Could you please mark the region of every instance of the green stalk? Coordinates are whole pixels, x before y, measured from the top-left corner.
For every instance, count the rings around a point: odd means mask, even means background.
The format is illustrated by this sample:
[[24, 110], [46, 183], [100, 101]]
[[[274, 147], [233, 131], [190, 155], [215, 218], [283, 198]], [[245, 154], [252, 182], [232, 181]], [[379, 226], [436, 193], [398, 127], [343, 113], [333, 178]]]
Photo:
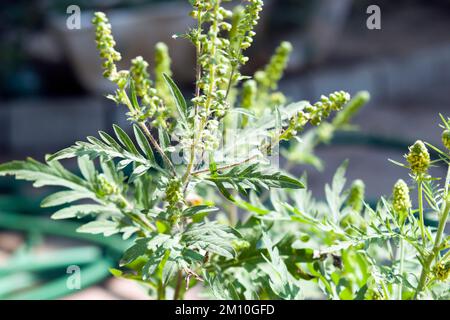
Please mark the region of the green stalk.
[[[403, 238], [400, 238], [400, 246], [399, 251], [400, 249], [400, 255], [399, 274], [402, 278], [403, 274], [404, 262], [404, 242]], [[401, 279], [399, 284], [398, 291], [398, 300], [402, 300], [403, 281], [403, 279]]]
[[418, 180], [418, 196], [419, 216], [419, 223], [421, 234], [423, 244], [425, 247], [426, 242], [425, 235], [424, 218], [423, 213], [423, 189], [422, 180], [420, 177]]
[[175, 289], [174, 293], [173, 300], [179, 300], [183, 297], [180, 296], [181, 292], [182, 282], [183, 279], [182, 272], [181, 270], [178, 270], [177, 275], [177, 280]]
[[447, 220], [449, 215], [450, 207], [450, 202], [448, 190], [448, 185], [450, 178], [450, 165], [448, 168], [446, 180], [445, 193], [444, 192], [445, 203], [443, 208], [441, 217], [439, 221], [438, 229], [436, 235], [433, 248], [431, 253], [427, 256], [423, 264], [422, 271], [420, 276], [418, 285], [413, 299], [417, 299], [419, 294], [422, 292], [426, 284], [427, 279], [431, 269], [431, 265], [433, 261], [439, 254], [443, 235]]
[[165, 287], [162, 280], [160, 280], [157, 291], [157, 299], [160, 300], [166, 300], [165, 289]]

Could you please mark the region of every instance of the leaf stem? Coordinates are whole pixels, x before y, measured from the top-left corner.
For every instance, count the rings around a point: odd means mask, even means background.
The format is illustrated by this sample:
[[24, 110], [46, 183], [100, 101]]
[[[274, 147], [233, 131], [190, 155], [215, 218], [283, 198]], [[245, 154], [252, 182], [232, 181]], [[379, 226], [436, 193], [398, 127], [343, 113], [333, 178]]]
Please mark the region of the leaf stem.
[[141, 128], [148, 139], [153, 146], [158, 152], [162, 156], [163, 160], [168, 166], [174, 176], [178, 175], [177, 174], [175, 168], [172, 163], [170, 159], [167, 156], [158, 143], [154, 138], [147, 127], [145, 123], [145, 122], [140, 121], [142, 122], [138, 122], [139, 127]]
[[419, 217], [419, 223], [421, 234], [423, 244], [425, 247], [426, 242], [425, 233], [424, 221], [423, 206], [423, 183], [421, 178], [419, 178], [417, 184], [418, 182], [418, 197]]

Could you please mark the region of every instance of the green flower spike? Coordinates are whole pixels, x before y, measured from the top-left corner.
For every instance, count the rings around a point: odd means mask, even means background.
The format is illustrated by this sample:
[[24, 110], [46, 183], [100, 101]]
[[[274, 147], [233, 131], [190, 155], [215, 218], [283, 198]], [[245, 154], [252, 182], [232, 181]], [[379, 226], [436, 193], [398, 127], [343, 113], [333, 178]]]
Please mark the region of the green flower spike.
[[178, 178], [174, 178], [169, 181], [169, 182], [167, 186], [166, 193], [165, 201], [169, 202], [168, 203], [168, 211], [172, 211], [176, 210], [179, 205], [183, 200], [183, 196], [181, 191], [182, 183], [180, 179]]
[[351, 97], [350, 94], [344, 91], [339, 91], [332, 93], [328, 96], [322, 96], [320, 101], [316, 102], [314, 105], [310, 105], [305, 108], [305, 112], [309, 113], [311, 124], [316, 126], [320, 124], [322, 120], [326, 118], [330, 115], [331, 111], [336, 111], [340, 110], [349, 102]]
[[116, 62], [121, 60], [121, 54], [114, 49], [115, 44], [111, 31], [111, 26], [105, 14], [101, 12], [96, 12], [91, 22], [95, 25], [96, 31], [96, 39], [97, 47], [100, 53], [100, 57], [104, 60], [103, 64], [104, 74], [103, 72], [104, 77], [114, 81], [117, 75], [117, 69], [115, 63]]
[[420, 140], [418, 140], [413, 145], [409, 147], [409, 152], [406, 156], [407, 161], [410, 165], [411, 170], [414, 175], [419, 176], [426, 174], [428, 169], [430, 165], [430, 156], [426, 147], [424, 143]]
[[171, 110], [175, 110], [175, 105], [169, 89], [165, 81], [163, 74], [165, 74], [171, 77], [172, 76], [171, 65], [171, 59], [169, 53], [168, 48], [166, 44], [162, 42], [158, 42], [155, 46], [155, 66], [154, 70], [155, 78], [155, 88], [159, 95], [162, 99], [167, 107]]
[[409, 210], [412, 207], [409, 193], [409, 189], [406, 183], [400, 178], [396, 183], [393, 188], [392, 197], [392, 204], [395, 211], [400, 217], [400, 221], [404, 221], [408, 214]]
[[276, 90], [278, 86], [278, 83], [281, 78], [282, 77], [288, 62], [290, 54], [292, 51], [292, 47], [291, 43], [284, 41], [279, 45], [267, 66], [261, 71], [256, 71], [254, 78], [258, 82], [258, 86], [267, 90]]

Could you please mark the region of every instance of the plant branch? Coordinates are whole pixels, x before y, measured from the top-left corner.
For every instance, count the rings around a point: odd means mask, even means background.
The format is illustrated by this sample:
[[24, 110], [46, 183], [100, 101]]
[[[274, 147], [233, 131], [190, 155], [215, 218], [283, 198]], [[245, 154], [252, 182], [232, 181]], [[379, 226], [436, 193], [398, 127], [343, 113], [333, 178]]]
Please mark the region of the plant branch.
[[[148, 222], [141, 219], [132, 213], [125, 209], [126, 210], [121, 210], [122, 213], [131, 220], [137, 224], [145, 230], [154, 231], [157, 229], [152, 225], [148, 223]], [[120, 199], [125, 203], [127, 209], [128, 207], [130, 211], [132, 211], [133, 207], [126, 198], [122, 195], [119, 195]]]
[[175, 289], [174, 293], [173, 300], [178, 300], [180, 299], [180, 295], [182, 284], [183, 277], [182, 275], [182, 271], [180, 270], [178, 270], [177, 275], [177, 280]]
[[[401, 237], [400, 240], [400, 249], [399, 247], [400, 253], [400, 258], [399, 271], [398, 271], [401, 278], [403, 275], [404, 259], [405, 251], [404, 245], [404, 241]], [[398, 288], [398, 300], [402, 300], [403, 283], [403, 279], [401, 279]]]
[[[227, 165], [220, 167], [217, 168], [218, 171], [229, 169], [246, 163], [250, 162], [258, 157], [258, 155], [254, 155], [254, 156], [248, 158], [242, 161], [235, 163]], [[192, 172], [192, 175], [196, 175], [209, 172], [210, 171], [209, 168], [207, 169], [203, 169]]]
[[150, 142], [162, 157], [164, 162], [167, 164], [171, 171], [174, 176], [178, 175], [177, 174], [175, 168], [172, 163], [170, 159], [167, 156], [158, 143], [153, 137], [146, 125], [145, 122], [138, 122], [139, 127], [143, 130], [145, 135], [146, 135]]

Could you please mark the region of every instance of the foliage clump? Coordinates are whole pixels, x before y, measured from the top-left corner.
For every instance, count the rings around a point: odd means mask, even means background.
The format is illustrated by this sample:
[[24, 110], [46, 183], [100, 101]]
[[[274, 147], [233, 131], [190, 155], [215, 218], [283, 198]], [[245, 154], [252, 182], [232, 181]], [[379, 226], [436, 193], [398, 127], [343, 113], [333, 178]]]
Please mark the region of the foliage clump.
[[[196, 50], [195, 89], [189, 96], [183, 93], [172, 78], [171, 62], [167, 46], [159, 42], [155, 48], [155, 65], [151, 65], [139, 56], [132, 60], [128, 70], [118, 70], [116, 63], [122, 59], [116, 49], [111, 27], [104, 13], [96, 13], [92, 21], [96, 29], [96, 42], [103, 62], [104, 76], [116, 85], [116, 91], [108, 97], [126, 108], [131, 131], [115, 125], [110, 132], [99, 131], [97, 138], [91, 136], [45, 158], [45, 163], [30, 159], [0, 164], [0, 175], [14, 175], [19, 179], [33, 181], [35, 187], [58, 186], [64, 188], [41, 201], [43, 207], [57, 207], [53, 219], [90, 218], [78, 231], [109, 236], [119, 234], [133, 242], [112, 273], [116, 276], [139, 281], [148, 287], [150, 295], [162, 299], [168, 298], [181, 299], [189, 288], [201, 283], [208, 289], [207, 294], [223, 299], [295, 299], [313, 297], [325, 297], [331, 299], [377, 299], [448, 298], [448, 241], [443, 234], [450, 209], [449, 173], [441, 187], [427, 172], [432, 162], [426, 145], [420, 140], [410, 148], [406, 158], [408, 164], [396, 163], [408, 169], [418, 189], [418, 209], [413, 207], [407, 182], [400, 180], [394, 185], [392, 198], [382, 198], [371, 207], [365, 197], [365, 183], [355, 180], [347, 189], [345, 174], [347, 163], [339, 167], [331, 183], [325, 186], [325, 200], [316, 199], [307, 188], [307, 176], [291, 176], [288, 168], [294, 164], [309, 164], [321, 170], [323, 163], [313, 152], [317, 145], [330, 142], [337, 131], [355, 129], [350, 123], [352, 117], [369, 99], [368, 92], [360, 92], [352, 99], [347, 92], [339, 91], [323, 96], [316, 102], [292, 102], [279, 91], [279, 82], [287, 67], [292, 46], [282, 41], [267, 65], [251, 76], [241, 74], [241, 67], [249, 61], [245, 52], [252, 45], [263, 4], [262, 0], [248, 0], [231, 11], [225, 8], [221, 0], [191, 1], [196, 27], [177, 37], [189, 40]], [[423, 194], [437, 222], [437, 227], [424, 226]], [[59, 162], [69, 158], [77, 158], [79, 175], [68, 171]], [[448, 148], [450, 121], [443, 118], [443, 145]], [[449, 152], [427, 145], [439, 154], [441, 163], [449, 164]], [[280, 169], [276, 160], [280, 153], [288, 159], [286, 168]]]

